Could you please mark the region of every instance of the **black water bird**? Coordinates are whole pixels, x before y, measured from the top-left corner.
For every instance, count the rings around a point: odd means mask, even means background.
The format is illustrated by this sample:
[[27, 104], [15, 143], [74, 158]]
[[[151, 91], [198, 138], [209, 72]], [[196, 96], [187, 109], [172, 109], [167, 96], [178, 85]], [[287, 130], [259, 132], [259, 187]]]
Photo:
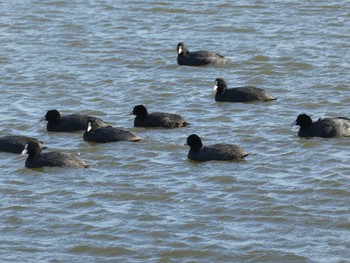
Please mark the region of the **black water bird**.
[[263, 89], [250, 86], [232, 88], [228, 88], [226, 83], [223, 78], [216, 78], [215, 83], [214, 90], [216, 91], [215, 100], [219, 102], [241, 102], [264, 101], [269, 101], [277, 99], [268, 93]]
[[37, 139], [31, 137], [16, 135], [8, 135], [6, 136], [0, 137], [0, 151], [12, 153], [16, 153], [21, 154], [24, 149], [26, 144], [30, 142], [36, 142], [41, 145], [42, 149], [44, 146], [43, 142]]
[[219, 54], [212, 52], [204, 51], [200, 51], [190, 52], [186, 47], [184, 43], [180, 42], [177, 46], [177, 63], [180, 65], [195, 66], [216, 65], [220, 65], [228, 63], [228, 60], [223, 56]]
[[179, 115], [175, 114], [162, 112], [158, 112], [148, 113], [148, 112], [145, 106], [141, 105], [138, 105], [133, 108], [132, 114], [136, 115], [135, 119], [134, 120], [134, 126], [137, 127], [155, 127], [174, 128], [183, 127], [188, 125], [188, 123], [184, 118]]
[[134, 133], [110, 126], [104, 127], [100, 127], [98, 122], [94, 121], [89, 121], [87, 126], [88, 126], [86, 131], [84, 132], [83, 139], [86, 141], [104, 143], [122, 141], [129, 141], [133, 142], [141, 140], [142, 138], [134, 134]]
[[48, 121], [47, 126], [47, 131], [62, 132], [72, 132], [82, 130], [86, 131], [88, 121], [98, 121], [101, 127], [105, 126], [109, 126], [102, 119], [86, 115], [80, 114], [61, 115], [59, 111], [55, 109], [53, 110], [48, 110], [45, 116], [45, 120]]
[[42, 153], [42, 148], [40, 144], [32, 141], [27, 144], [21, 154], [29, 154], [25, 162], [25, 168], [38, 168], [47, 166], [52, 167], [80, 168], [86, 168], [90, 166], [86, 162], [75, 156], [72, 156], [68, 154], [57, 152], [50, 152]]
[[240, 161], [250, 154], [240, 147], [236, 145], [232, 144], [221, 143], [205, 146], [204, 146], [200, 137], [195, 134], [191, 134], [193, 135], [188, 136], [186, 145], [190, 146], [190, 149], [188, 153], [188, 158], [195, 161], [209, 161], [213, 160], [224, 161]]
[[350, 119], [345, 117], [337, 117], [319, 118], [317, 121], [313, 122], [310, 116], [306, 114], [300, 114], [297, 118], [294, 124], [300, 126], [300, 128], [298, 132], [298, 136], [303, 137], [322, 137], [326, 138], [335, 137], [346, 137], [350, 136]]

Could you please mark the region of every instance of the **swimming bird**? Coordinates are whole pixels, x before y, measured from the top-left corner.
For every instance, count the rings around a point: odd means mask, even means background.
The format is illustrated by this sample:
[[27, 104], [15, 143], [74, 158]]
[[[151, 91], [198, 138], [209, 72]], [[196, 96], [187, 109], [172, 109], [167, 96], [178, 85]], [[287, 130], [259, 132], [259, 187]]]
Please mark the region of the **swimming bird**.
[[98, 118], [86, 115], [79, 114], [75, 114], [67, 115], [62, 116], [58, 110], [54, 109], [54, 110], [48, 110], [45, 116], [45, 120], [48, 121], [47, 126], [47, 131], [62, 132], [72, 132], [82, 130], [86, 130], [87, 128], [87, 124], [89, 120], [93, 120], [98, 121], [100, 126], [102, 127], [104, 126], [108, 126], [103, 120]]
[[195, 161], [209, 161], [213, 160], [226, 161], [240, 161], [250, 154], [240, 147], [232, 144], [220, 143], [207, 146], [204, 146], [200, 137], [195, 134], [191, 134], [193, 135], [188, 136], [186, 145], [190, 146], [190, 149], [188, 153], [188, 158]]
[[98, 122], [94, 121], [90, 122], [89, 120], [87, 127], [88, 126], [86, 131], [84, 132], [83, 139], [86, 141], [90, 141], [104, 143], [122, 141], [131, 141], [133, 142], [141, 140], [142, 138], [138, 136], [133, 133], [116, 128], [111, 126], [103, 127], [99, 127], [99, 126]]
[[10, 135], [6, 136], [0, 137], [0, 151], [20, 154], [24, 150], [25, 146], [28, 142], [36, 142], [40, 144], [43, 149], [44, 147], [43, 142], [38, 140], [34, 138], [24, 136], [14, 135]]
[[138, 105], [133, 108], [132, 114], [136, 115], [135, 119], [134, 120], [134, 126], [137, 127], [155, 127], [174, 128], [183, 127], [188, 125], [188, 123], [184, 118], [179, 115], [170, 113], [158, 112], [148, 113], [148, 112], [145, 106], [141, 105]]
[[350, 119], [345, 117], [339, 117], [319, 118], [317, 121], [313, 122], [310, 116], [306, 114], [300, 114], [297, 118], [294, 124], [300, 126], [300, 128], [298, 132], [298, 136], [305, 137], [322, 137], [326, 138], [333, 137], [346, 137], [350, 136]]
[[263, 101], [269, 101], [277, 99], [268, 93], [263, 89], [249, 86], [232, 88], [228, 89], [225, 80], [222, 78], [216, 78], [215, 83], [214, 90], [216, 91], [215, 100], [219, 102], [240, 102]]
[[216, 65], [229, 63], [227, 59], [221, 55], [216, 53], [205, 51], [200, 51], [190, 52], [186, 47], [184, 43], [180, 42], [177, 46], [177, 62], [179, 65], [196, 66], [202, 66], [212, 64]]
[[86, 168], [90, 166], [86, 162], [75, 156], [72, 156], [64, 153], [56, 152], [52, 152], [42, 153], [42, 148], [40, 144], [36, 142], [31, 141], [26, 144], [25, 148], [22, 152], [22, 154], [29, 154], [25, 162], [25, 168], [38, 168], [47, 166], [51, 167], [55, 167], [78, 168]]

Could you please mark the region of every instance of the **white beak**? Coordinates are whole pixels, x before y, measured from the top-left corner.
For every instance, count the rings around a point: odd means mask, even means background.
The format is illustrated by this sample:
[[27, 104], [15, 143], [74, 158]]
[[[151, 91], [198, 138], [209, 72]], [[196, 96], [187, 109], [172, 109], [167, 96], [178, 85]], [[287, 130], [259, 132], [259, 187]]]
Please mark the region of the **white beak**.
[[182, 47], [180, 46], [178, 50], [178, 54], [181, 54], [182, 52]]
[[88, 132], [92, 129], [91, 122], [88, 122], [87, 132]]
[[28, 149], [26, 148], [28, 148], [28, 144], [26, 144], [24, 149], [21, 153], [21, 155], [24, 155], [28, 153]]

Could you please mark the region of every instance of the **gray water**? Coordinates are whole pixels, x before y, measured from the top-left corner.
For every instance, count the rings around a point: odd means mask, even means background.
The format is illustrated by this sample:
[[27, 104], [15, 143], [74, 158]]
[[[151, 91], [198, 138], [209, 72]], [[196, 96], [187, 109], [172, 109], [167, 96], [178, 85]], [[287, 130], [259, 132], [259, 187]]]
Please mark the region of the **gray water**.
[[[25, 156], [1, 153], [0, 208], [1, 227], [0, 262], [350, 262], [350, 191], [349, 138], [300, 138], [290, 124], [302, 113], [307, 113], [314, 119], [326, 116], [350, 116], [350, 73], [350, 4], [347, 0], [339, 1], [247, 1], [96, 1], [52, 1], [6, 0], [0, 2], [0, 113], [2, 135], [18, 134], [36, 137], [44, 141], [50, 150], [78, 154], [92, 166], [88, 169], [45, 168], [32, 170], [24, 168]], [[144, 140], [134, 143], [93, 144], [82, 141], [82, 133], [48, 133], [44, 122], [39, 122], [47, 110], [56, 108], [63, 114], [82, 113], [97, 116], [115, 126], [137, 133]], [[196, 163], [187, 160], [188, 148], [183, 146], [188, 135], [194, 133], [202, 137], [204, 144], [223, 142], [237, 144], [252, 153], [244, 162], [216, 162]], [[229, 87], [252, 85], [266, 89], [279, 100], [267, 103], [216, 103], [212, 88], [217, 77], [225, 78]], [[134, 128], [131, 110], [136, 104], [144, 104], [152, 111], [163, 111], [181, 114], [191, 123], [190, 127], [169, 130]], [[190, 50], [216, 51], [230, 59], [230, 64], [218, 67], [194, 67], [178, 66], [176, 62], [176, 46], [182, 40]]]

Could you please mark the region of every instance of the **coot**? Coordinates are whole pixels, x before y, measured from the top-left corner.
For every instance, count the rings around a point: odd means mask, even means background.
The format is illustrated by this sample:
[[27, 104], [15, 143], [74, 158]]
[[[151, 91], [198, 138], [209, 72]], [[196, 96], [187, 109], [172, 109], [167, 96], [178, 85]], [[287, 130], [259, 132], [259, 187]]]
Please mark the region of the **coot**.
[[320, 118], [317, 121], [313, 122], [310, 116], [306, 114], [300, 114], [297, 118], [294, 124], [300, 126], [298, 133], [299, 136], [304, 137], [322, 137], [326, 138], [333, 137], [345, 137], [350, 136], [350, 119], [345, 117]]
[[179, 65], [196, 66], [202, 66], [212, 64], [217, 65], [229, 63], [227, 59], [221, 55], [216, 53], [205, 51], [200, 51], [190, 52], [182, 42], [180, 42], [177, 46], [177, 61]]
[[80, 114], [62, 115], [56, 109], [47, 111], [45, 116], [45, 120], [48, 121], [47, 126], [47, 131], [62, 132], [72, 132], [76, 131], [83, 130], [85, 131], [87, 128], [87, 124], [89, 120], [93, 120], [98, 121], [100, 126], [102, 127], [107, 125], [103, 120], [95, 117]]
[[94, 121], [90, 122], [88, 122], [87, 129], [84, 133], [83, 138], [86, 141], [90, 141], [104, 143], [110, 142], [125, 141], [132, 141], [132, 142], [141, 140], [141, 138], [133, 133], [116, 128], [111, 126], [103, 127], [99, 127], [98, 122]]
[[236, 145], [223, 143], [215, 144], [207, 146], [203, 146], [201, 139], [198, 135], [194, 134], [188, 136], [186, 145], [190, 146], [190, 149], [188, 153], [188, 158], [195, 161], [209, 161], [213, 160], [226, 161], [239, 161], [243, 159], [250, 154], [240, 147]]
[[43, 142], [38, 140], [34, 138], [24, 136], [14, 135], [10, 135], [6, 136], [0, 137], [0, 151], [8, 152], [12, 153], [16, 153], [20, 154], [24, 150], [25, 146], [28, 142], [36, 142], [40, 144], [42, 148], [44, 147]]
[[241, 87], [233, 88], [228, 89], [225, 80], [221, 78], [217, 78], [215, 81], [216, 83], [214, 89], [216, 92], [215, 96], [215, 100], [221, 102], [241, 102], [262, 101], [266, 101], [275, 100], [275, 97], [274, 97], [268, 93], [263, 89], [249, 86], [245, 87]]
[[183, 127], [188, 125], [187, 121], [182, 117], [180, 115], [174, 114], [169, 113], [159, 112], [148, 113], [148, 112], [145, 106], [141, 105], [138, 105], [133, 108], [132, 114], [136, 115], [135, 119], [134, 120], [134, 126], [137, 127], [155, 127], [174, 128]]
[[42, 149], [39, 143], [31, 141], [27, 143], [25, 148], [21, 154], [28, 154], [25, 164], [25, 168], [38, 168], [46, 166], [54, 167], [56, 166], [60, 167], [75, 168], [87, 168], [89, 165], [84, 161], [75, 156], [73, 156], [63, 153], [57, 152], [53, 152], [41, 153]]

